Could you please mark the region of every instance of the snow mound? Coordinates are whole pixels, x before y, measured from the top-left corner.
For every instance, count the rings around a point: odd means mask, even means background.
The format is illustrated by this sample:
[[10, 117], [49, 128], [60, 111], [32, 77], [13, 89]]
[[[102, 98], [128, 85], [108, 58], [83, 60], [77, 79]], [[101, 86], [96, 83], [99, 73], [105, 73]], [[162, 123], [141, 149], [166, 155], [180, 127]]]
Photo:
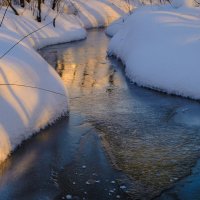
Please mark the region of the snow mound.
[[[0, 30], [0, 65], [0, 108], [1, 112], [0, 119], [0, 163], [6, 159], [7, 157], [21, 142], [40, 130], [53, 122], [60, 117], [67, 114], [68, 110], [68, 98], [66, 89], [61, 79], [52, 67], [34, 50], [49, 45], [83, 39], [86, 37], [86, 32], [72, 16], [59, 14], [50, 9], [44, 4], [42, 10], [43, 10], [42, 23], [38, 23], [34, 18], [31, 11], [28, 8], [24, 10], [18, 7], [16, 8], [21, 15], [17, 16], [9, 9], [3, 22], [3, 25]], [[32, 34], [10, 51], [6, 56], [2, 57], [12, 46], [25, 36], [37, 30], [38, 28], [40, 30]], [[5, 11], [3, 6], [0, 13], [0, 18], [2, 18]], [[54, 28], [52, 21], [56, 16], [55, 26]]]
[[[3, 27], [17, 33], [22, 37], [36, 30], [40, 29], [40, 30], [30, 35], [25, 41], [31, 46], [37, 49], [41, 48], [45, 46], [61, 43], [74, 41], [84, 39], [86, 38], [86, 33], [85, 29], [81, 27], [77, 20], [75, 21], [73, 17], [68, 15], [61, 14], [57, 15], [58, 14], [43, 4], [42, 8], [43, 12], [43, 18], [42, 16], [43, 22], [39, 23], [33, 18], [31, 10], [26, 9], [24, 12], [23, 9], [20, 13], [20, 8], [17, 9], [21, 16], [14, 15], [12, 11], [7, 12], [6, 17], [3, 23]], [[5, 9], [4, 7], [0, 13], [0, 18], [2, 18]], [[54, 28], [52, 21], [56, 16], [55, 24]], [[39, 28], [44, 27], [41, 29]]]
[[123, 16], [113, 22], [107, 27], [105, 31], [106, 35], [111, 36], [109, 37], [113, 37], [118, 31], [122, 29], [125, 22], [129, 15], [127, 14]]
[[[60, 78], [52, 67], [47, 64], [39, 54], [22, 42], [9, 54], [0, 60], [0, 108], [1, 112], [0, 119], [0, 162], [2, 162], [24, 139], [26, 139], [36, 132], [55, 121], [55, 120], [68, 112], [68, 106], [67, 93]], [[17, 41], [19, 36], [9, 30], [1, 29], [0, 36], [0, 56], [4, 53], [5, 49], [7, 49]]]
[[130, 5], [125, 1], [117, 0], [76, 0], [78, 1], [73, 1], [73, 5], [77, 11], [76, 15], [76, 19], [83, 28], [84, 26], [87, 30], [89, 28], [104, 27], [108, 26], [111, 23], [119, 18], [123, 15], [127, 13], [129, 9], [133, 9], [133, 5], [131, 0]]
[[123, 26], [123, 29], [116, 33], [112, 39], [109, 46], [109, 54], [120, 58], [126, 66], [126, 74], [131, 80], [139, 85], [166, 92], [172, 94], [180, 95], [185, 97], [189, 97], [195, 99], [200, 99], [200, 81], [199, 77], [200, 69], [199, 62], [200, 42], [200, 8], [189, 8], [183, 7], [179, 9], [175, 9], [168, 6], [158, 7], [153, 6], [142, 8], [137, 10], [128, 18]]
[[171, 3], [172, 6], [176, 8], [185, 7], [194, 7], [195, 3], [195, 0], [172, 0]]

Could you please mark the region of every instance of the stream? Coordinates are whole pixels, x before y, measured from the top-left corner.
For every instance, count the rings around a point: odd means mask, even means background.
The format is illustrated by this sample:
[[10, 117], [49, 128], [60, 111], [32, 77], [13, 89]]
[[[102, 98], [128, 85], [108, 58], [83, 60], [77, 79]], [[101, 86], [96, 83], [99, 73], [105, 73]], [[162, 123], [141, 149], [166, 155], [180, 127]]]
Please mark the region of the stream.
[[107, 58], [106, 52], [109, 39], [104, 33], [103, 29], [88, 30], [88, 39], [81, 41], [51, 46], [42, 49], [38, 52], [53, 66], [61, 77], [68, 89], [69, 95], [70, 113], [68, 117], [62, 119], [25, 142], [0, 166], [0, 200], [18, 200], [83, 199], [95, 200], [124, 199], [180, 199], [200, 199], [199, 181], [200, 173], [200, 163], [197, 162], [200, 156], [200, 106], [199, 102], [169, 95], [138, 87], [127, 79], [122, 64], [114, 58]]

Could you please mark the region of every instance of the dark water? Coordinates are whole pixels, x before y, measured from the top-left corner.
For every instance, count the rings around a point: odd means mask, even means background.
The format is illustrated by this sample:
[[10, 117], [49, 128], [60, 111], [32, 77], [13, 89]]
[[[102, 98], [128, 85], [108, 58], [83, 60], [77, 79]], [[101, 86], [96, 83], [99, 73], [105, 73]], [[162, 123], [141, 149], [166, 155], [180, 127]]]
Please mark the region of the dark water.
[[[73, 195], [74, 199], [115, 199], [116, 195], [120, 195], [121, 198], [126, 198], [119, 189], [120, 184], [117, 181], [118, 178], [122, 178], [119, 173], [113, 170], [109, 164], [102, 149], [97, 135], [94, 129], [89, 125], [83, 123], [83, 119], [79, 116], [72, 114], [69, 119], [64, 119], [56, 123], [53, 127], [49, 128], [30, 140], [24, 143], [12, 156], [12, 157], [1, 166], [0, 177], [0, 199], [5, 200], [20, 200], [39, 199], [43, 200], [50, 199], [67, 199], [65, 195]], [[109, 190], [115, 190], [115, 191], [109, 195]], [[115, 184], [110, 183], [114, 180]]]
[[[175, 185], [172, 189], [163, 193], [158, 199], [174, 199], [178, 196], [182, 199], [194, 199], [200, 195], [200, 191], [195, 190], [195, 180], [199, 184], [198, 179], [187, 180], [187, 178], [179, 182], [181, 178], [189, 174], [199, 157], [200, 153], [200, 103], [159, 93], [135, 86], [126, 79], [122, 65], [114, 59], [106, 58], [106, 51], [109, 39], [105, 35], [103, 30], [91, 30], [88, 34], [88, 40], [48, 47], [40, 51], [43, 57], [55, 68], [62, 78], [68, 89], [70, 98], [70, 118], [63, 119], [23, 144], [0, 168], [0, 199], [10, 200], [21, 199], [65, 199], [71, 195], [76, 199], [127, 199], [126, 192], [130, 192], [133, 199], [150, 199], [158, 195], [164, 190]], [[132, 178], [131, 185], [129, 179], [121, 172], [114, 170], [103, 150], [99, 135], [103, 135], [109, 144], [109, 150], [115, 158], [113, 162]], [[198, 165], [193, 172], [195, 177], [200, 176]], [[188, 192], [188, 188], [195, 193]]]

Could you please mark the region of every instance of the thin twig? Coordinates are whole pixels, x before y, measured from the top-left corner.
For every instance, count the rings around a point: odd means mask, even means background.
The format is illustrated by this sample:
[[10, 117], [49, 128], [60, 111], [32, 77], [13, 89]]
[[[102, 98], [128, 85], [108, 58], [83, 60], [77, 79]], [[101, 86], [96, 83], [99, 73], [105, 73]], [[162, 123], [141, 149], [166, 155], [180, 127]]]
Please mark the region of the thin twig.
[[3, 84], [5, 83], [0, 83], [0, 86], [14, 86], [23, 87], [37, 89], [49, 92], [55, 94], [62, 96], [67, 97], [66, 95], [58, 92], [53, 91], [48, 89], [42, 88], [35, 86], [26, 85], [22, 84], [7, 83]]
[[5, 17], [9, 6], [9, 4], [8, 4], [5, 11], [1, 21], [0, 26], [1, 27], [3, 23]]
[[1, 59], [5, 56], [13, 49], [21, 42], [26, 38], [34, 33], [35, 33], [47, 26], [53, 23], [53, 21], [50, 22], [36, 30], [33, 31], [27, 35], [23, 37], [17, 42], [9, 49], [3, 54], [0, 58]]
[[[28, 37], [34, 33], [35, 33], [49, 25], [52, 24], [55, 26], [55, 22], [57, 17], [59, 16], [60, 12], [58, 12], [52, 21], [39, 28], [38, 29], [31, 32], [27, 35], [23, 37], [17, 42], [9, 49], [0, 57], [0, 60], [5, 56], [13, 49], [21, 42]], [[65, 3], [63, 6], [64, 8]]]

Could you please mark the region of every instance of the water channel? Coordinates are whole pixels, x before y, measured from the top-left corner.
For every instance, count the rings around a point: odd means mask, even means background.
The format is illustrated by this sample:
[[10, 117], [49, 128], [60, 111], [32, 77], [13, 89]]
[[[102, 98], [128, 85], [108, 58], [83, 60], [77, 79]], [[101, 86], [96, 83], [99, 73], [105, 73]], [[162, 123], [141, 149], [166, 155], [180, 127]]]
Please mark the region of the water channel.
[[[89, 199], [93, 200], [104, 199], [150, 199], [155, 197], [162, 199], [198, 199], [200, 192], [193, 187], [194, 194], [191, 198], [191, 192], [187, 192], [187, 184], [192, 182], [181, 178], [190, 174], [193, 167], [199, 158], [200, 148], [200, 106], [199, 102], [194, 101], [164, 94], [136, 86], [127, 79], [122, 64], [115, 59], [106, 57], [106, 52], [109, 39], [104, 33], [104, 29], [89, 31], [87, 40], [46, 47], [38, 52], [54, 67], [63, 80], [69, 92], [70, 113], [69, 117], [61, 119], [57, 123], [41, 132], [22, 144], [0, 167], [0, 200], [19, 200], [78, 199]], [[194, 169], [197, 178], [200, 170]], [[181, 197], [185, 192], [190, 195]]]

